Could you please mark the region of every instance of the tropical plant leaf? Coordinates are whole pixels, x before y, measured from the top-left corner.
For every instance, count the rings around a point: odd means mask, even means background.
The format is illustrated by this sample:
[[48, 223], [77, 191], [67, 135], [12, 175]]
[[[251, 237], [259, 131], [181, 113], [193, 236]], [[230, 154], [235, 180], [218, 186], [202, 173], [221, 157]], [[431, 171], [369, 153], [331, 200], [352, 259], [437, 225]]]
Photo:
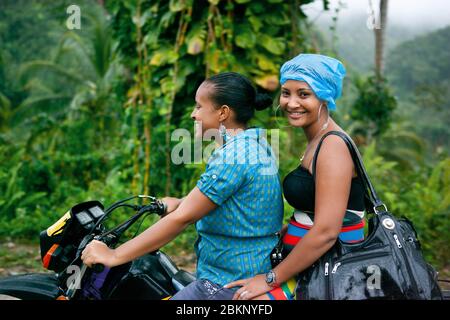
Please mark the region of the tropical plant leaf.
[[71, 71], [66, 70], [63, 66], [60, 66], [50, 61], [36, 60], [37, 61], [32, 61], [24, 64], [21, 68], [19, 72], [19, 77], [27, 76], [27, 77], [31, 76], [31, 73], [36, 71], [53, 72], [59, 75], [61, 75], [68, 79], [78, 82], [82, 82], [85, 80], [76, 73]]
[[279, 38], [274, 38], [264, 34], [258, 38], [258, 43], [270, 52], [276, 55], [279, 55], [283, 53], [286, 47], [286, 44], [283, 39]]

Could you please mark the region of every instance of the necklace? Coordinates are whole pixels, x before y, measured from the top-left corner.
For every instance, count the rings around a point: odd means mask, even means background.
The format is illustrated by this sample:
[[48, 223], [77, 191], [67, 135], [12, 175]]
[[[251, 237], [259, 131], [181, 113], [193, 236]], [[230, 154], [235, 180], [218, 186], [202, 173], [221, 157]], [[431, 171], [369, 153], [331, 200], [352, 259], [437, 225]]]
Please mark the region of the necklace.
[[328, 126], [328, 120], [322, 127], [310, 141], [308, 144], [308, 145], [305, 150], [305, 151], [300, 159], [300, 163], [302, 163], [304, 158], [306, 154], [309, 150], [315, 140], [319, 135], [321, 132], [325, 130]]

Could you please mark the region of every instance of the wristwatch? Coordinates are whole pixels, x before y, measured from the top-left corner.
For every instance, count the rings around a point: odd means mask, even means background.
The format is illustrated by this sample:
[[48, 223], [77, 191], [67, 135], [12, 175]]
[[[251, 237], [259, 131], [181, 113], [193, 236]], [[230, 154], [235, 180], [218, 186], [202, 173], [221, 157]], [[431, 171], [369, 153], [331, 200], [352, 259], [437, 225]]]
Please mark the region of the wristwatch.
[[266, 272], [265, 280], [266, 282], [269, 286], [274, 288], [279, 287], [279, 285], [276, 281], [276, 275], [274, 271], [272, 270], [270, 270], [267, 274]]

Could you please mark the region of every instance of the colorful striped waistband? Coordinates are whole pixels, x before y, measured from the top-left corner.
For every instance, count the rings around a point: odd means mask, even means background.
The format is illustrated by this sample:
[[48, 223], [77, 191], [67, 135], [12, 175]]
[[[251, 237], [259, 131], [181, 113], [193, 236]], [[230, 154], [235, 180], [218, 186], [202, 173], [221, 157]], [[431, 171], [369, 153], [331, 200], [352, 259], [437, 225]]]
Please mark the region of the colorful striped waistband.
[[[287, 231], [283, 238], [283, 242], [286, 246], [288, 250], [293, 248], [306, 234], [312, 227], [312, 225], [306, 225], [296, 221], [293, 217], [288, 225]], [[363, 219], [358, 223], [353, 225], [347, 226], [343, 226], [339, 235], [339, 239], [344, 242], [353, 243], [359, 242], [364, 240], [364, 234], [365, 220]]]

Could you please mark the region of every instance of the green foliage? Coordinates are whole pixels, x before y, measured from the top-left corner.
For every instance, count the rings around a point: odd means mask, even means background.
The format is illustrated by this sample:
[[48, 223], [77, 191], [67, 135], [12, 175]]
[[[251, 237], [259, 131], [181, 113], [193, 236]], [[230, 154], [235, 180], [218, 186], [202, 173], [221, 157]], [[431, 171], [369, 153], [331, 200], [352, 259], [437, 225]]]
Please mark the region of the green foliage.
[[397, 104], [395, 97], [392, 94], [385, 80], [379, 79], [375, 76], [370, 76], [365, 79], [355, 79], [355, 84], [358, 90], [358, 96], [352, 108], [351, 118], [355, 120], [364, 122], [366, 126], [366, 135], [372, 136], [381, 134], [388, 129], [392, 119], [392, 114]]
[[[69, 31], [65, 27], [67, 1], [55, 1], [47, 8], [40, 0], [22, 1], [2, 1], [0, 6], [0, 168], [0, 237], [23, 237], [37, 241], [39, 232], [49, 226], [78, 202], [96, 199], [108, 206], [117, 200], [145, 191], [154, 196], [185, 196], [193, 187], [206, 164], [167, 165], [167, 156], [178, 141], [170, 141], [170, 134], [174, 128], [186, 128], [193, 134], [193, 125], [190, 117], [198, 85], [208, 76], [223, 71], [238, 71], [251, 78], [260, 91], [269, 93], [277, 99], [279, 65], [288, 58], [300, 52], [317, 52], [321, 43], [320, 37], [298, 7], [298, 1], [189, 0], [185, 1], [105, 1], [105, 8], [90, 0], [77, 1], [82, 8], [82, 29]], [[449, 158], [444, 148], [439, 154], [434, 148], [431, 157], [427, 157], [426, 147], [431, 139], [442, 140], [437, 146], [442, 147], [448, 139], [445, 125], [428, 128], [434, 133], [426, 140], [393, 115], [395, 102], [386, 84], [370, 78], [356, 82], [357, 99], [355, 103], [344, 96], [341, 112], [334, 115], [361, 145], [366, 166], [382, 198], [396, 214], [409, 216], [417, 226], [427, 255], [435, 264], [444, 264], [448, 259]], [[305, 140], [300, 131], [292, 128], [282, 128], [279, 133], [280, 177], [284, 176], [297, 165]], [[439, 110], [444, 89], [435, 84], [432, 88], [418, 89], [415, 103]], [[196, 237], [195, 230], [193, 225], [165, 248], [173, 254], [180, 250], [191, 250]], [[279, 126], [271, 110], [258, 113], [251, 124], [271, 129]], [[108, 223], [114, 224], [124, 220], [131, 212], [118, 210]], [[157, 217], [148, 217], [142, 222], [141, 231], [156, 221]], [[285, 219], [289, 218], [292, 208], [285, 202]], [[448, 107], [438, 114], [443, 120], [448, 114]], [[131, 238], [137, 230], [137, 226], [126, 235]]]
[[[133, 143], [135, 155], [132, 160], [136, 169], [134, 173], [136, 190], [149, 190], [153, 193], [168, 192], [176, 196], [181, 196], [180, 189], [171, 187], [186, 184], [186, 177], [192, 176], [188, 167], [175, 167], [167, 156], [174, 144], [170, 139], [170, 132], [175, 128], [187, 128], [193, 133], [193, 124], [189, 117], [193, 107], [195, 93], [199, 84], [208, 76], [224, 71], [236, 71], [248, 76], [259, 86], [259, 90], [273, 94], [277, 88], [279, 66], [291, 51], [310, 50], [303, 38], [293, 35], [293, 25], [297, 26], [303, 19], [298, 10], [298, 15], [292, 13], [292, 4], [280, 1], [199, 1], [142, 1], [131, 4], [120, 1], [108, 1], [106, 5], [111, 15], [114, 38], [119, 42], [117, 47], [123, 58], [124, 65], [135, 74], [128, 89], [130, 115], [134, 122], [134, 132], [129, 133], [130, 141], [146, 136], [150, 136], [151, 141], [144, 140], [144, 144]], [[148, 144], [152, 145], [149, 154], [143, 147]], [[151, 164], [148, 172], [144, 164], [147, 160]], [[144, 178], [149, 173], [148, 187]], [[144, 157], [137, 158], [136, 154], [144, 153]], [[267, 123], [267, 113], [262, 123]], [[150, 122], [142, 122], [146, 116]], [[147, 135], [146, 129], [152, 134]]]
[[403, 43], [396, 47], [387, 57], [388, 78], [394, 86], [396, 93], [404, 102], [399, 106], [405, 117], [409, 117], [415, 125], [415, 131], [427, 141], [427, 154], [448, 154], [450, 148], [449, 141], [450, 129], [448, 125], [450, 118], [450, 77], [450, 58], [448, 60], [450, 27], [446, 27]]
[[400, 172], [396, 169], [398, 163], [391, 161], [386, 161], [381, 155], [377, 154], [375, 142], [364, 148], [363, 161], [380, 198], [384, 201], [390, 211], [399, 217], [405, 216], [413, 222], [417, 230], [427, 260], [437, 266], [442, 267], [448, 263], [450, 256], [448, 249], [450, 224], [450, 158], [443, 159], [433, 167], [423, 166], [418, 170], [407, 173]]
[[[450, 240], [448, 230], [450, 230], [450, 204], [449, 200], [450, 172], [450, 159], [447, 158], [438, 163], [434, 168], [427, 168], [417, 174], [418, 176], [412, 184], [399, 191], [404, 192], [401, 196], [399, 201], [395, 204], [394, 210], [402, 212], [415, 223], [422, 240], [422, 245], [430, 260], [436, 264], [442, 265], [449, 261], [450, 255], [447, 247]], [[404, 185], [407, 185], [407, 181], [403, 181]]]
[[399, 119], [392, 123], [390, 127], [380, 138], [380, 142], [377, 146], [377, 150], [386, 160], [398, 163], [397, 170], [403, 173], [413, 170], [417, 170], [424, 165], [425, 159], [426, 143], [417, 133], [412, 125], [405, 121]]
[[389, 71], [389, 77], [393, 84], [403, 92], [408, 94], [416, 88], [422, 85], [434, 86], [439, 84], [443, 79], [447, 79], [450, 72], [450, 65], [448, 57], [448, 52], [450, 52], [450, 44], [448, 40], [450, 33], [450, 27], [446, 27], [425, 35], [419, 36], [398, 46], [388, 55], [387, 64], [387, 68]]

